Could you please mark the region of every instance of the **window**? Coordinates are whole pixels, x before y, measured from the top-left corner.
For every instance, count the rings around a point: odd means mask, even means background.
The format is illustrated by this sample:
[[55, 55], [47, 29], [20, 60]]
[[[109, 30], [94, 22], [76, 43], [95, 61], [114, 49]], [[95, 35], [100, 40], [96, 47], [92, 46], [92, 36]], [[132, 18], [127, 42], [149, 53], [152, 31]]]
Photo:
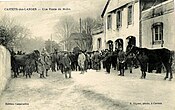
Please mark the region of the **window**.
[[128, 7], [128, 25], [131, 25], [132, 24], [133, 16], [133, 6], [132, 5]]
[[101, 45], [102, 41], [101, 43], [101, 38], [98, 38], [97, 43], [97, 49], [101, 49]]
[[122, 25], [122, 11], [120, 10], [121, 11], [117, 11], [116, 16], [116, 22], [117, 28], [120, 28]]
[[112, 16], [110, 15], [108, 15], [107, 20], [107, 29], [111, 29], [112, 27]]
[[152, 35], [153, 33], [152, 37], [153, 39], [153, 44], [162, 44], [163, 46], [163, 23], [161, 22], [156, 22], [158, 23], [154, 23], [152, 26]]

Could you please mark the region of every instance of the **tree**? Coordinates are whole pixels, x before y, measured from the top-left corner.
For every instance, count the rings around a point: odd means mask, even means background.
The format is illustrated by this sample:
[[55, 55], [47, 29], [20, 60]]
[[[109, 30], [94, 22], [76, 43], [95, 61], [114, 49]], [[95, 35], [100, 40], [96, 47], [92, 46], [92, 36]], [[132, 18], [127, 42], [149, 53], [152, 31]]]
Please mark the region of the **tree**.
[[72, 16], [65, 16], [59, 19], [61, 20], [56, 24], [55, 29], [55, 37], [59, 39], [61, 41], [69, 38], [71, 33], [76, 32], [78, 31], [77, 24], [77, 23]]
[[0, 20], [0, 32], [1, 44], [5, 46], [8, 49], [12, 49], [13, 47], [17, 48], [21, 48], [22, 46], [21, 41], [25, 38], [30, 35], [30, 31], [28, 29], [21, 25], [16, 22], [15, 19], [5, 16], [3, 16]]
[[[101, 18], [100, 17], [94, 18], [87, 17], [87, 18], [81, 20], [81, 28], [79, 23], [72, 18], [74, 17], [68, 16], [64, 16], [66, 17], [62, 17], [58, 23], [56, 24], [55, 31], [55, 36], [60, 39], [63, 43], [64, 42], [65, 46], [70, 52], [71, 48], [73, 48], [77, 46], [81, 49], [92, 50], [92, 34], [93, 30], [97, 29], [98, 28], [102, 28], [103, 23]], [[82, 31], [80, 33], [80, 27]], [[74, 45], [75, 44], [77, 45]]]
[[86, 41], [86, 47], [88, 47], [88, 50], [92, 50], [92, 46], [93, 48], [92, 43], [92, 35], [93, 31], [98, 29], [102, 29], [103, 25], [103, 21], [99, 16], [96, 18], [92, 18], [88, 17], [82, 20], [82, 27], [84, 32], [85, 30], [85, 34], [83, 31], [83, 36], [87, 37], [89, 40]]
[[47, 51], [47, 52], [51, 53], [54, 52], [55, 48], [56, 49], [60, 51], [61, 49], [60, 45], [54, 41], [51, 41], [50, 39], [46, 41], [45, 42], [45, 47]]

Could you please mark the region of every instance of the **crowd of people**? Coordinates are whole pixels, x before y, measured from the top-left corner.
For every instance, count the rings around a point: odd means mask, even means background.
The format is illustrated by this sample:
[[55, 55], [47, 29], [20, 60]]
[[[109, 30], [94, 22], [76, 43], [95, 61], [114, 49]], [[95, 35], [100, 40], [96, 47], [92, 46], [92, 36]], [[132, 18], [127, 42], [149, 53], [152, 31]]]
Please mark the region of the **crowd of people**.
[[[80, 74], [84, 74], [88, 69], [92, 69], [97, 71], [97, 72], [101, 70], [102, 68], [105, 69], [106, 69], [106, 73], [109, 74], [112, 67], [115, 70], [120, 72], [119, 75], [120, 76], [124, 76], [124, 71], [129, 68], [130, 72], [131, 73], [132, 73], [132, 69], [133, 67], [138, 68], [138, 62], [132, 53], [128, 55], [124, 52], [122, 48], [119, 48], [119, 49], [115, 51], [111, 51], [107, 49], [101, 51], [97, 51], [89, 52], [80, 50], [78, 53], [62, 51], [59, 51], [55, 49], [53, 53], [49, 54], [48, 54], [46, 50], [44, 48], [41, 52], [41, 56], [37, 62], [37, 71], [40, 75], [41, 78], [44, 78], [48, 76], [48, 71], [50, 68], [52, 72], [57, 72], [55, 71], [61, 70], [61, 72], [65, 74], [65, 78], [71, 78], [71, 71], [80, 71]], [[146, 67], [143, 68], [147, 68], [147, 65]], [[145, 70], [146, 69], [142, 69], [142, 70]], [[143, 71], [143, 75], [144, 73], [144, 71]]]
[[[97, 71], [97, 72], [101, 70], [102, 68], [105, 69], [107, 74], [109, 74], [112, 67], [115, 71], [116, 69], [116, 74], [119, 70], [119, 76], [124, 76], [125, 69], [129, 69], [130, 73], [132, 73], [132, 69], [133, 67], [138, 68], [139, 63], [143, 64], [143, 65], [141, 65], [142, 74], [145, 74], [145, 70], [147, 69], [147, 64], [144, 64], [144, 61], [145, 60], [142, 60], [143, 62], [138, 62], [135, 56], [131, 53], [127, 55], [126, 54], [123, 50], [122, 48], [116, 49], [118, 50], [113, 51], [106, 49], [101, 51], [97, 51], [89, 52], [80, 50], [79, 52], [75, 53], [76, 52], [59, 51], [56, 49], [55, 48], [54, 52], [49, 54], [46, 50], [44, 47], [43, 49], [40, 53], [40, 55], [38, 59], [34, 62], [30, 62], [30, 61], [27, 62], [27, 66], [24, 67], [29, 69], [26, 70], [29, 71], [31, 67], [32, 68], [33, 68], [31, 72], [29, 73], [35, 72], [39, 73], [40, 77], [41, 78], [45, 78], [49, 75], [48, 72], [50, 69], [53, 73], [54, 72], [61, 70], [61, 73], [65, 74], [65, 78], [71, 78], [71, 72], [74, 71], [80, 71], [80, 74], [84, 74], [88, 69], [92, 69]], [[147, 59], [146, 56], [142, 55], [143, 59]]]

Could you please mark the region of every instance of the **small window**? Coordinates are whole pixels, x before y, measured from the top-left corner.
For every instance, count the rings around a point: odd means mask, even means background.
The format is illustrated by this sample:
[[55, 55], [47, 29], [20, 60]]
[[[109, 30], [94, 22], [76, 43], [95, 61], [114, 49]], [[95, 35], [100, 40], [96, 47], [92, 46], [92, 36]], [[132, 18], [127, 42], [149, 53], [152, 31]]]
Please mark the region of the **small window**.
[[133, 6], [132, 5], [128, 7], [128, 25], [131, 25], [132, 24], [133, 16]]
[[97, 43], [97, 48], [98, 50], [101, 49], [102, 43], [101, 38], [98, 38]]
[[121, 11], [117, 11], [116, 16], [116, 22], [117, 28], [120, 28], [122, 25], [122, 11], [120, 10]]
[[111, 29], [112, 27], [112, 16], [110, 15], [108, 15], [107, 20], [107, 29]]
[[152, 34], [153, 41], [153, 44], [163, 44], [163, 23], [161, 22], [157, 22], [159, 23], [154, 23], [152, 26], [152, 32], [153, 36]]

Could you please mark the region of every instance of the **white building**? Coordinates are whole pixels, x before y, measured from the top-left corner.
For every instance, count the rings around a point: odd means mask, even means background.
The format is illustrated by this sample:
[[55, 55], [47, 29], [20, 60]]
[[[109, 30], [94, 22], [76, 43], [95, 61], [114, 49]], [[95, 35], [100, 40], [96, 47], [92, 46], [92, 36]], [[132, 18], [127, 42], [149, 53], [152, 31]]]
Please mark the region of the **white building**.
[[174, 6], [174, 2], [173, 0], [169, 0], [164, 2], [163, 2], [156, 5], [151, 8], [148, 9], [144, 11], [142, 11], [142, 45], [143, 47], [152, 48], [160, 48], [164, 47], [169, 49], [171, 50], [175, 50], [175, 21], [174, 23], [175, 15]]
[[[114, 50], [114, 48], [118, 48], [120, 45], [125, 51], [127, 44], [127, 37], [130, 36], [134, 36], [135, 38], [135, 44], [133, 45], [140, 46], [139, 43], [139, 19], [140, 11], [139, 4], [138, 0], [108, 0], [104, 9], [101, 16], [103, 17], [105, 26], [104, 27], [104, 32], [105, 40], [106, 44], [110, 44], [106, 46], [106, 48], [107, 48], [111, 47], [109, 45], [111, 45], [113, 46], [112, 50]], [[117, 41], [119, 42], [116, 42]]]
[[96, 50], [100, 51], [105, 49], [106, 48], [105, 43], [106, 45], [104, 37], [104, 33], [103, 29], [99, 29], [99, 30], [94, 31], [92, 36], [93, 38], [92, 45], [93, 43], [93, 51], [98, 51]]

